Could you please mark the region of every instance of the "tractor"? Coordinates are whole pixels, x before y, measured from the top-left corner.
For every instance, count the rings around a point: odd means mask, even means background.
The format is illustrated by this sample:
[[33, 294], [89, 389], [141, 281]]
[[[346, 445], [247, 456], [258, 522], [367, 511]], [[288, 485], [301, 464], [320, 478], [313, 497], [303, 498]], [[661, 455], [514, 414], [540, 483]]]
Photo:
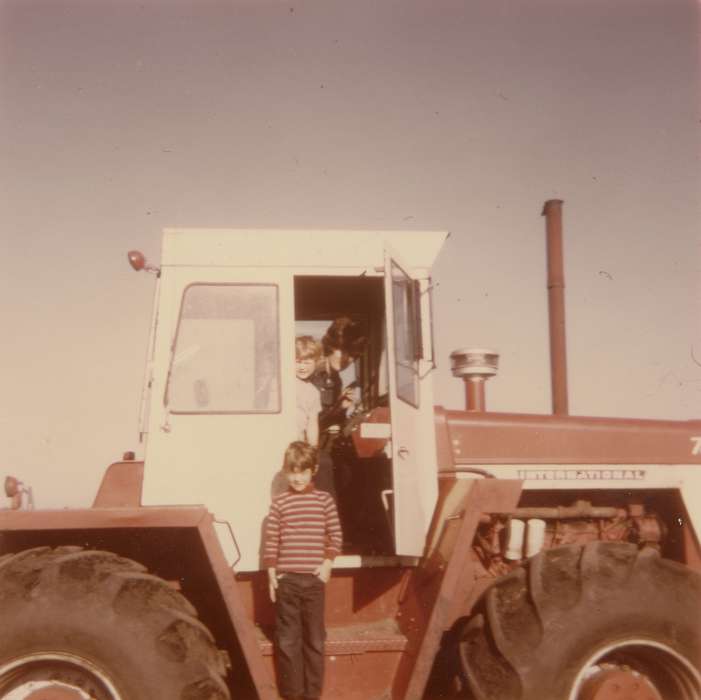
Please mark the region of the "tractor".
[[28, 488], [12, 477], [4, 482], [9, 505], [0, 511], [0, 697], [4, 700], [226, 700], [278, 698], [273, 633], [274, 613], [261, 560], [261, 535], [270, 501], [279, 488], [282, 455], [295, 436], [294, 340], [302, 334], [318, 338], [335, 318], [344, 315], [362, 326], [366, 342], [343, 380], [358, 387], [355, 409], [335, 437], [348, 470], [336, 489], [345, 538], [326, 590], [326, 700], [411, 700], [460, 697], [482, 700], [701, 700], [701, 422], [570, 416], [566, 382], [561, 200], [549, 200], [543, 209], [547, 237], [553, 412], [545, 415], [488, 412], [484, 385], [498, 370], [498, 353], [487, 348], [463, 348], [450, 354], [451, 371], [465, 386], [465, 408], [457, 411], [434, 405], [432, 383], [437, 361], [433, 347], [431, 267], [446, 239], [445, 232], [227, 229], [165, 229], [159, 266], [132, 250], [128, 257], [133, 269], [155, 274], [156, 286], [139, 423], [143, 462], [129, 452], [107, 468], [91, 507], [53, 510], [28, 508]]

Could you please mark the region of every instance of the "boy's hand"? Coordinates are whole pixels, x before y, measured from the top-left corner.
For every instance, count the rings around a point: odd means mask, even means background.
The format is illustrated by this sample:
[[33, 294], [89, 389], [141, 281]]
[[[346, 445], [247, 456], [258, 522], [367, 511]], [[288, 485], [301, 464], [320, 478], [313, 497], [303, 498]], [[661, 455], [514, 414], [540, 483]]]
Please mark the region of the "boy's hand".
[[347, 387], [342, 393], [340, 398], [340, 402], [341, 406], [345, 409], [355, 405], [355, 389], [352, 387]]
[[330, 578], [332, 566], [332, 561], [329, 559], [325, 559], [321, 565], [314, 570], [314, 573], [322, 582], [327, 583]]
[[276, 602], [276, 591], [278, 584], [277, 576], [275, 567], [269, 567], [268, 570], [269, 594], [272, 602]]

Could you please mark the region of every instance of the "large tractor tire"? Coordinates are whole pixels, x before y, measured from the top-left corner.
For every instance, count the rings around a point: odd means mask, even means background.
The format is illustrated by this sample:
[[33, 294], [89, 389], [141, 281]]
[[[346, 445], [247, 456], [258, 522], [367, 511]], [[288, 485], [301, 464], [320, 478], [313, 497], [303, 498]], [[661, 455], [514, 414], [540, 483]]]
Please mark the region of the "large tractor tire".
[[599, 700], [616, 698], [642, 700], [701, 700], [701, 576], [683, 565], [661, 558], [656, 551], [628, 544], [595, 542], [585, 546], [568, 546], [542, 552], [528, 563], [497, 582], [486, 594], [478, 612], [461, 630], [458, 652], [464, 679], [475, 700]]
[[90, 551], [77, 547], [42, 547], [0, 557], [0, 698], [12, 700], [55, 698], [70, 700], [229, 700], [230, 696], [223, 679], [226, 664], [207, 628], [197, 619], [195, 610], [183, 596], [168, 586], [164, 580], [148, 574], [140, 564], [105, 551]]

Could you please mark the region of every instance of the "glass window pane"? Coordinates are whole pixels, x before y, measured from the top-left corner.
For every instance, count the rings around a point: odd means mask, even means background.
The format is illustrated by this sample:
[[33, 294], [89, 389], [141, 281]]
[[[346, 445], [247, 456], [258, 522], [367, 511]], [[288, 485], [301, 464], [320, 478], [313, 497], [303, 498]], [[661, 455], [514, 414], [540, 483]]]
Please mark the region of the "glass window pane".
[[203, 413], [216, 412], [275, 412], [279, 410], [279, 374], [277, 288], [273, 285], [216, 285], [194, 284], [185, 290], [170, 368], [166, 402], [171, 412]]
[[396, 392], [399, 398], [414, 406], [419, 407], [418, 359], [415, 355], [417, 332], [415, 325], [418, 315], [414, 306], [413, 282], [393, 260], [391, 264], [392, 284], [392, 298], [394, 321], [395, 364], [397, 385]]

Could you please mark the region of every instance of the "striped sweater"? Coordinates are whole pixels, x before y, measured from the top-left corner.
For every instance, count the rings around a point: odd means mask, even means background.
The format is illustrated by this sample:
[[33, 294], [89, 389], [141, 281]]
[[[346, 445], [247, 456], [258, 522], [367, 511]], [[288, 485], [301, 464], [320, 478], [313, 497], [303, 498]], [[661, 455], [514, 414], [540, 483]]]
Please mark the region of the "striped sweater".
[[340, 552], [342, 541], [342, 532], [334, 499], [327, 492], [316, 490], [311, 483], [305, 490], [300, 492], [289, 489], [272, 502], [266, 524], [264, 543], [263, 562], [266, 568], [275, 567], [278, 572], [312, 573], [326, 559], [334, 559]]

